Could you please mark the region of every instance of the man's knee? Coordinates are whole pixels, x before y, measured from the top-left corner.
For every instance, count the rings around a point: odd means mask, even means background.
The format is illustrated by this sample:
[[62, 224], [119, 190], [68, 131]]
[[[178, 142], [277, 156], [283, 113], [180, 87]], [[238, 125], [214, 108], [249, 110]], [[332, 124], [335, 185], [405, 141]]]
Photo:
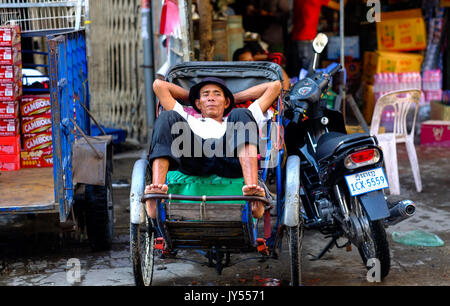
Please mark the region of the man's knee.
[[249, 110], [245, 108], [235, 108], [237, 109], [233, 109], [230, 113], [227, 120], [229, 122], [243, 122], [245, 123], [251, 121], [255, 121], [255, 120], [250, 110]]
[[171, 110], [167, 110], [169, 111], [162, 111], [158, 116], [157, 121], [162, 121], [166, 122], [175, 120], [177, 121], [183, 118], [180, 114], [175, 111]]

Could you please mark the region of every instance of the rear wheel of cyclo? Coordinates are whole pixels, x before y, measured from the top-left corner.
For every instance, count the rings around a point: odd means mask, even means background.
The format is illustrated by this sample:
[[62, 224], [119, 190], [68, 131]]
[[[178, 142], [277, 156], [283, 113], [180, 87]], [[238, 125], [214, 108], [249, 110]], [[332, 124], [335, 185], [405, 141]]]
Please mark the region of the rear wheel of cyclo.
[[111, 172], [109, 167], [107, 167], [105, 181], [105, 186], [90, 185], [86, 185], [85, 190], [86, 205], [85, 209], [86, 227], [88, 238], [90, 243], [95, 250], [105, 250], [110, 249], [112, 242], [114, 231], [114, 217], [113, 196], [113, 192], [111, 178]]
[[290, 227], [291, 226], [286, 227], [287, 237], [289, 248], [290, 264], [291, 282], [290, 286], [299, 286], [301, 283], [301, 257], [302, 247], [303, 231], [303, 227], [301, 224], [296, 226]]
[[155, 251], [154, 246], [155, 232], [152, 227], [149, 218], [145, 217], [146, 221], [142, 224], [131, 224], [130, 233], [130, 244], [135, 284], [138, 286], [148, 286], [152, 285]]

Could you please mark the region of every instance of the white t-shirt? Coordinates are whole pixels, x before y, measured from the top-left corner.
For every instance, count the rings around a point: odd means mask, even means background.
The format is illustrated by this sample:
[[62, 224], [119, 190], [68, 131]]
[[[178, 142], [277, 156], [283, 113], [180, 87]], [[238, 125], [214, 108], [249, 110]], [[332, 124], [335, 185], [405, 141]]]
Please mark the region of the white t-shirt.
[[[192, 131], [197, 135], [205, 139], [215, 138], [216, 139], [223, 137], [226, 131], [227, 125], [227, 117], [223, 118], [223, 122], [221, 123], [213, 119], [209, 118], [197, 118], [193, 116], [188, 114], [180, 103], [176, 102], [173, 110], [180, 114], [188, 123]], [[247, 108], [251, 112], [260, 130], [263, 127], [265, 123], [272, 119], [273, 113], [270, 109], [264, 113], [263, 113], [258, 103], [258, 99]]]

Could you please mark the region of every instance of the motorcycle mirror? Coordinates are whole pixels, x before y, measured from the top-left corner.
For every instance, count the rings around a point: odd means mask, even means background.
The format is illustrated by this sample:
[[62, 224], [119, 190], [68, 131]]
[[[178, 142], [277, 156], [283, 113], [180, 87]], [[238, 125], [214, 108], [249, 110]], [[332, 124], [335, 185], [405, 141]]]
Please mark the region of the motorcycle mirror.
[[328, 42], [328, 36], [322, 33], [319, 33], [316, 37], [313, 42], [313, 48], [315, 52], [319, 54], [322, 53]]

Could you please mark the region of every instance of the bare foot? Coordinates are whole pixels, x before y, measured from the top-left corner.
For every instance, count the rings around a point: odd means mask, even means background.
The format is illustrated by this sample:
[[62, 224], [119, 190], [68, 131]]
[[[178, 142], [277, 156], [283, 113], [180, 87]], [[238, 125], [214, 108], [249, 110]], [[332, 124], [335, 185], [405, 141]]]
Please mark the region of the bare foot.
[[[169, 187], [165, 184], [150, 184], [152, 185], [147, 185], [145, 189], [144, 194], [167, 194], [168, 188]], [[156, 201], [158, 200], [147, 200], [146, 203], [146, 208], [148, 216], [153, 219], [156, 218]]]
[[[265, 192], [263, 188], [258, 185], [254, 184], [255, 185], [245, 185], [242, 189], [244, 197], [245, 196], [258, 196], [263, 197], [265, 196]], [[258, 201], [253, 201], [251, 202], [252, 206], [252, 214], [254, 218], [258, 219], [262, 217], [264, 213], [264, 202]]]

